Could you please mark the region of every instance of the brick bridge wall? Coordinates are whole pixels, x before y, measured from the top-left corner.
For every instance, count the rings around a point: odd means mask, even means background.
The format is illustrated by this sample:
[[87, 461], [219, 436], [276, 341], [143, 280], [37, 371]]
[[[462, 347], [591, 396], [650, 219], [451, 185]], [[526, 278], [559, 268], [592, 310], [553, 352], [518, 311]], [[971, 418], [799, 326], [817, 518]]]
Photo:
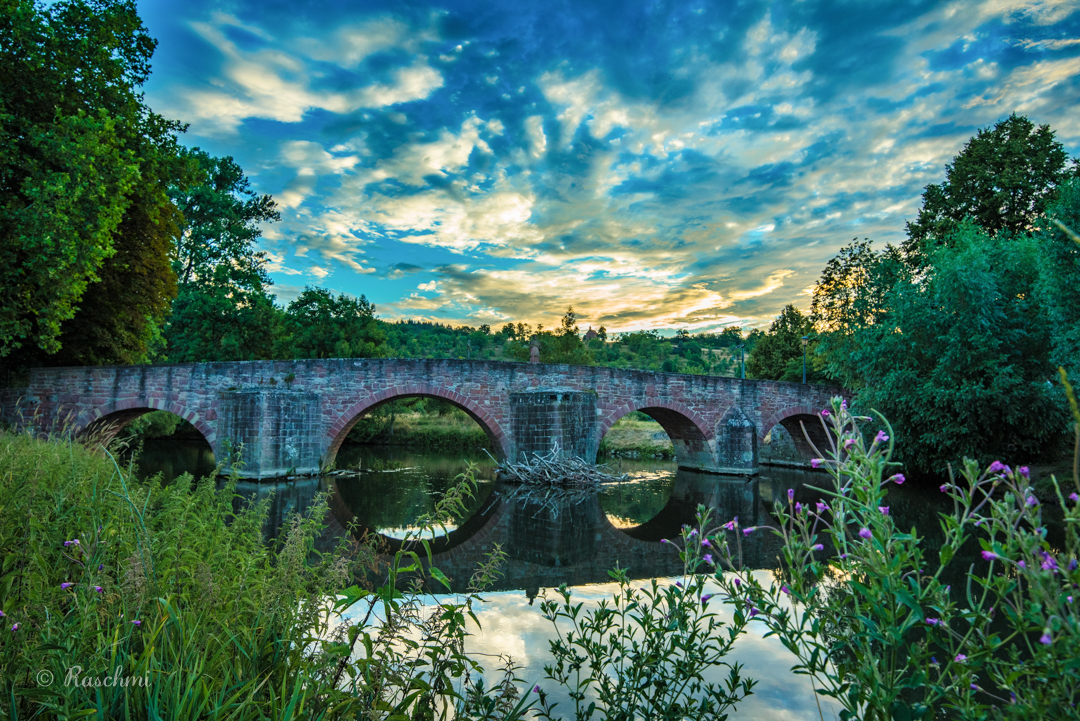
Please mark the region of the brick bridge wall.
[[[521, 401], [521, 394], [538, 394], [550, 419], [573, 418], [573, 429], [553, 429], [550, 441], [573, 435], [575, 454], [594, 459], [602, 437], [620, 417], [640, 409], [658, 421], [672, 439], [680, 467], [712, 472], [754, 473], [759, 445], [772, 428], [780, 423], [790, 432], [803, 456], [810, 452], [798, 422], [811, 419], [835, 395], [849, 395], [842, 388], [595, 367], [482, 361], [377, 359], [328, 359], [318, 360], [232, 362], [192, 364], [52, 368], [32, 370], [29, 387], [0, 394], [0, 417], [10, 423], [29, 423], [42, 430], [65, 428], [82, 433], [96, 432], [106, 441], [124, 424], [150, 410], [167, 410], [187, 419], [204, 435], [220, 460], [242, 447], [244, 477], [265, 478], [292, 472], [313, 472], [332, 461], [349, 430], [364, 414], [395, 397], [430, 396], [446, 399], [467, 411], [488, 434], [493, 454], [517, 459], [524, 452], [551, 448], [536, 432], [520, 438], [522, 425], [514, 410], [542, 406]], [[812, 436], [820, 431], [816, 422], [807, 425]], [[583, 408], [594, 415], [591, 423], [582, 417]]]

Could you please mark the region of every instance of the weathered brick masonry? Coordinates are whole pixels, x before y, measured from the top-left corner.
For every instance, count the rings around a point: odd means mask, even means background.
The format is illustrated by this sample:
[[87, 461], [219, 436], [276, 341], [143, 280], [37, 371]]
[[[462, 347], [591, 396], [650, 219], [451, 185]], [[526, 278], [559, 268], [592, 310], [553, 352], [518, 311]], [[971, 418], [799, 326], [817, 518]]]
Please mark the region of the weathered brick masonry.
[[168, 410], [186, 419], [202, 432], [220, 460], [240, 448], [245, 462], [240, 475], [255, 478], [275, 477], [290, 472], [312, 472], [332, 461], [345, 437], [357, 420], [382, 403], [409, 395], [446, 398], [469, 413], [488, 434], [494, 454], [515, 459], [523, 452], [548, 449], [556, 441], [565, 452], [594, 459], [602, 437], [620, 417], [639, 409], [659, 421], [673, 441], [680, 466], [712, 472], [753, 473], [757, 468], [757, 448], [778, 422], [789, 431], [803, 456], [810, 452], [798, 422], [805, 419], [811, 435], [820, 432], [814, 415], [835, 395], [847, 395], [843, 388], [593, 367], [484, 361], [373, 359], [330, 359], [161, 365], [80, 367], [33, 370], [28, 388], [0, 393], [0, 416], [9, 422], [31, 422], [42, 430], [67, 424], [72, 431], [101, 433], [106, 439], [123, 425], [151, 409]]

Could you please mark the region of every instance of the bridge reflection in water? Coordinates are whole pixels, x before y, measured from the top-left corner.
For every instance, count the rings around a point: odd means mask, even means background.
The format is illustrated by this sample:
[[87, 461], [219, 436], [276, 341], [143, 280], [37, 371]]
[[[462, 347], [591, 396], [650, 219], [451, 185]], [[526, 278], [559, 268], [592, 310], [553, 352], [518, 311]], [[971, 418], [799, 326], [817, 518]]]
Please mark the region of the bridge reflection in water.
[[[497, 543], [509, 557], [493, 590], [526, 590], [531, 597], [539, 588], [609, 582], [608, 571], [617, 565], [627, 569], [631, 579], [676, 576], [684, 571], [676, 548], [661, 539], [678, 539], [684, 524], [694, 524], [699, 503], [711, 510], [716, 525], [737, 516], [742, 527], [777, 525], [770, 512], [772, 497], [785, 498], [788, 487], [797, 489], [800, 497], [814, 494], [803, 486], [824, 485], [829, 479], [825, 474], [775, 467], [762, 477], [722, 476], [678, 470], [665, 505], [651, 519], [634, 526], [605, 512], [599, 493], [577, 494], [570, 498], [541, 502], [520, 495], [518, 487], [488, 482], [481, 486], [472, 515], [432, 541], [433, 563], [451, 579], [454, 592], [464, 591], [474, 571]], [[264, 497], [274, 491], [269, 522], [272, 529], [280, 528], [290, 513], [307, 509], [319, 491], [330, 493], [330, 509], [326, 517], [327, 530], [319, 545], [328, 550], [354, 525], [353, 537], [375, 529], [364, 526], [370, 494], [350, 492], [348, 478], [331, 476], [280, 483], [241, 483], [237, 491], [246, 496]], [[776, 569], [781, 546], [777, 535], [762, 530], [743, 539], [744, 565], [756, 569]], [[401, 540], [383, 533], [386, 548], [400, 547]]]

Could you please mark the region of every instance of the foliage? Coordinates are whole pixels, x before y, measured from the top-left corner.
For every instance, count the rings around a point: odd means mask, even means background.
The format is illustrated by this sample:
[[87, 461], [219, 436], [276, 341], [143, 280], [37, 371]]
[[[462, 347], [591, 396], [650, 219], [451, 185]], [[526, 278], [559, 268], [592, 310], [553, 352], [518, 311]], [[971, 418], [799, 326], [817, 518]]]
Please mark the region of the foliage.
[[[754, 680], [740, 678], [741, 665], [723, 660], [745, 628], [749, 616], [737, 609], [730, 624], [724, 624], [709, 608], [709, 595], [704, 593], [707, 576], [694, 573], [702, 560], [702, 544], [696, 530], [682, 529], [684, 573], [680, 582], [662, 586], [655, 578], [647, 588], [635, 589], [623, 568], [609, 572], [620, 588], [609, 601], [603, 599], [597, 609], [583, 612], [581, 604], [572, 602], [572, 592], [564, 585], [558, 589], [559, 600], [545, 599], [540, 608], [559, 634], [550, 644], [554, 661], [544, 667], [547, 678], [567, 688], [574, 703], [574, 720], [583, 721], [597, 716], [603, 719], [727, 719], [727, 711], [752, 692]], [[704, 674], [715, 668], [726, 668], [729, 672], [723, 685], [705, 681]], [[543, 718], [551, 719], [554, 706], [547, 703], [546, 695], [538, 686]], [[705, 512], [698, 518], [698, 527], [705, 527], [709, 519]]]
[[993, 129], [980, 129], [946, 168], [946, 180], [941, 185], [928, 185], [923, 195], [923, 205], [915, 222], [906, 224], [909, 238], [904, 245], [905, 252], [917, 261], [936, 246], [947, 243], [960, 223], [967, 217], [991, 235], [1014, 235], [1032, 231], [1053, 198], [1056, 187], [1072, 174], [1066, 167], [1068, 156], [1048, 125], [1036, 126], [1026, 117], [1013, 114], [995, 125]]
[[543, 331], [539, 325], [536, 333], [528, 337], [528, 327], [524, 326], [513, 329], [516, 340], [508, 345], [507, 352], [512, 359], [527, 362], [530, 358], [532, 339], [539, 343], [540, 363], [562, 363], [574, 365], [592, 365], [594, 361], [592, 354], [580, 337], [575, 313], [571, 305], [562, 318], [559, 327], [554, 331]]
[[[528, 707], [508, 682], [490, 689], [468, 679], [480, 666], [463, 655], [464, 624], [477, 597], [475, 593], [425, 609], [417, 592], [421, 583], [445, 581], [445, 577], [420, 559], [431, 551], [425, 543], [411, 538], [384, 564], [371, 544], [341, 545], [326, 555], [312, 550], [328, 506], [322, 496], [302, 515], [293, 516], [273, 544], [262, 541], [268, 504], [246, 505], [235, 495], [235, 477], [219, 492], [210, 481], [194, 483], [188, 475], [163, 488], [157, 481], [137, 482], [108, 458], [68, 441], [7, 434], [0, 438], [0, 550], [3, 560], [0, 603], [6, 628], [0, 650], [0, 685], [8, 715], [64, 717], [90, 710], [104, 718], [357, 718], [391, 718], [397, 713], [418, 718], [517, 718]], [[471, 495], [476, 479], [467, 475], [441, 499], [419, 535], [442, 523]], [[366, 568], [377, 570], [382, 581], [370, 590], [351, 585], [341, 596], [335, 593]], [[493, 579], [498, 553], [475, 577], [474, 590]], [[135, 682], [119, 685], [66, 683], [72, 676], [90, 682], [115, 676]], [[342, 614], [356, 603], [364, 608], [359, 617]]]
[[1075, 376], [1080, 374], [1080, 237], [1070, 229], [1080, 228], [1080, 180], [1073, 180], [1060, 187], [1057, 198], [1047, 212], [1052, 221], [1036, 234], [1039, 244], [1040, 276], [1037, 289], [1044, 302], [1052, 335], [1052, 348], [1051, 361], [1054, 365], [1063, 366]]
[[[802, 381], [804, 353], [803, 337], [811, 338], [815, 334], [812, 320], [793, 305], [788, 304], [771, 325], [769, 331], [756, 344], [754, 350], [747, 360], [747, 371], [753, 378], [789, 381]], [[807, 366], [808, 380], [814, 381], [814, 368]]]
[[56, 353], [62, 346], [61, 333], [67, 331], [78, 346], [62, 362], [135, 362], [143, 357], [174, 289], [168, 257], [174, 211], [162, 188], [184, 177], [187, 168], [178, 159], [174, 134], [181, 127], [150, 112], [136, 89], [149, 75], [149, 60], [154, 48], [130, 0], [69, 0], [44, 7], [28, 0], [5, 0], [0, 22], [0, 83], [5, 89], [0, 107], [0, 262], [7, 269], [0, 284], [0, 357], [22, 352], [10, 361], [25, 365]]
[[326, 289], [309, 286], [286, 308], [283, 332], [277, 340], [279, 357], [305, 358], [385, 357], [388, 353], [384, 334], [374, 316], [375, 308], [362, 294], [359, 299], [343, 294], [335, 295]]
[[1065, 422], [1063, 399], [1052, 383], [1050, 328], [1036, 293], [1039, 244], [1029, 238], [990, 237], [967, 223], [950, 239], [950, 244], [933, 251], [927, 276], [898, 283], [888, 296], [889, 313], [874, 324], [854, 331], [850, 362], [861, 371], [863, 386], [857, 395], [860, 407], [879, 409], [899, 426], [898, 457], [914, 471], [942, 473], [946, 463], [965, 455], [983, 460], [1001, 453], [1025, 461], [1040, 457], [1059, 441]]
[[[1066, 535], [1063, 546], [1048, 542], [1040, 503], [1033, 497], [1026, 466], [1014, 471], [997, 460], [981, 473], [976, 461], [966, 460], [961, 479], [940, 487], [954, 501], [954, 512], [940, 516], [943, 539], [936, 563], [915, 531], [908, 533], [895, 526], [885, 498], [889, 485], [906, 481], [890, 458], [894, 448], [889, 425], [868, 444], [857, 426], [870, 418], [852, 416], [839, 398], [821, 412], [831, 440], [814, 464], [827, 467], [835, 485], [813, 509], [794, 502], [794, 492], [774, 506], [781, 529], [743, 529], [744, 533], [772, 531], [783, 537], [786, 574], [767, 588], [748, 572], [716, 576], [728, 601], [754, 609], [754, 617], [798, 657], [796, 672], [811, 675], [820, 693], [833, 697], [844, 707], [841, 719], [934, 719], [946, 712], [959, 718], [1055, 718], [1077, 700], [1080, 674], [1074, 661], [1080, 651], [1080, 617], [1072, 595], [1078, 581], [1080, 495], [1056, 496], [1065, 511]], [[738, 568], [740, 555], [722, 531], [711, 535], [722, 564]], [[951, 588], [942, 581], [952, 564], [971, 569], [967, 588]], [[982, 564], [972, 564], [970, 538], [981, 546]], [[827, 562], [822, 559], [827, 543], [838, 556]]]
[[279, 220], [280, 216], [271, 196], [254, 194], [242, 170], [231, 157], [216, 158], [196, 148], [185, 152], [184, 157], [199, 169], [200, 179], [188, 188], [172, 188], [171, 196], [183, 214], [183, 226], [177, 241], [173, 264], [179, 283], [179, 290], [165, 334], [168, 359], [175, 362], [251, 360], [273, 358], [275, 337], [281, 313], [265, 290], [271, 282], [265, 271], [266, 253], [255, 250], [255, 243], [261, 234], [261, 224]]

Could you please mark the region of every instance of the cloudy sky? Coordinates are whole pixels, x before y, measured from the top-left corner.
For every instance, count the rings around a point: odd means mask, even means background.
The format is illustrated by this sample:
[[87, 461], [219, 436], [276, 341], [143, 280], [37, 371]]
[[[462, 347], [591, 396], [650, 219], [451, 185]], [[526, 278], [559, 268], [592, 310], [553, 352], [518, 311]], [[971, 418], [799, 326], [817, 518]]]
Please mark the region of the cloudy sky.
[[919, 207], [922, 187], [944, 179], [944, 167], [972, 134], [1016, 112], [1053, 128], [1070, 153], [1080, 155], [1080, 0], [960, 2], [832, 1], [561, 2], [326, 2], [138, 0], [140, 15], [159, 44], [145, 97], [155, 112], [191, 123], [183, 142], [238, 160], [258, 191], [273, 194], [284, 218], [264, 231], [276, 294], [286, 302], [308, 283], [370, 298], [383, 319], [415, 318], [496, 326], [510, 320], [553, 324], [572, 303], [586, 326], [704, 330], [732, 324], [766, 326], [787, 302], [809, 308], [809, 292], [826, 261], [855, 236], [897, 243]]

